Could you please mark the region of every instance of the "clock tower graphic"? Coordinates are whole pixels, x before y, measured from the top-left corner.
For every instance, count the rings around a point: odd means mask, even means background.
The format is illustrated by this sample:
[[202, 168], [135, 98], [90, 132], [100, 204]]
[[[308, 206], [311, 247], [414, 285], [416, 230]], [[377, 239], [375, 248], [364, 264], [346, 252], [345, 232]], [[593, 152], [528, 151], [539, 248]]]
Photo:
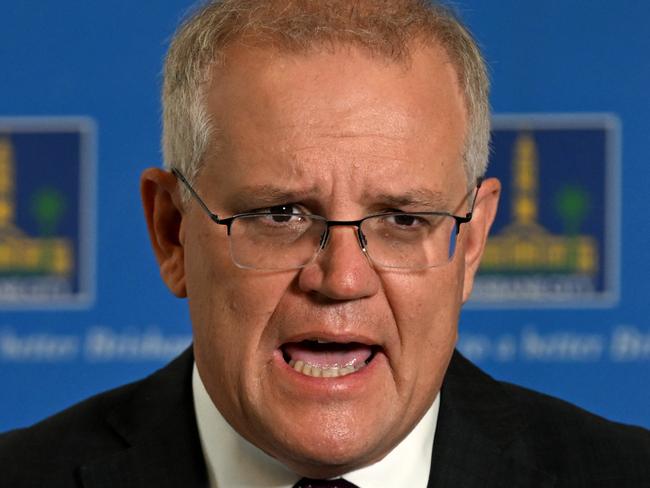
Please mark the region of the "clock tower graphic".
[[37, 190], [30, 196], [29, 215], [35, 222], [40, 235], [29, 235], [16, 224], [17, 211], [15, 158], [14, 149], [10, 137], [0, 135], [0, 291], [5, 298], [13, 292], [17, 297], [27, 289], [39, 289], [41, 293], [47, 293], [48, 286], [60, 287], [61, 279], [67, 280], [74, 272], [74, 255], [73, 244], [69, 238], [57, 236], [57, 225], [65, 209], [65, 198], [55, 190], [46, 188]]

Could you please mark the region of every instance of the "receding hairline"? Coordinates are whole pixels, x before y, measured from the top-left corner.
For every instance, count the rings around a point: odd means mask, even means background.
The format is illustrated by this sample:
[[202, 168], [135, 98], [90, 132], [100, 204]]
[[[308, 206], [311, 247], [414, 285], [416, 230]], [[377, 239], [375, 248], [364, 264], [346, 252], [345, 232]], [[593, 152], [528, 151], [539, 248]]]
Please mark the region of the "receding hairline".
[[[449, 58], [457, 74], [460, 86], [464, 90], [466, 82], [462, 61], [453, 47], [454, 39], [449, 34], [450, 29], [464, 28], [451, 9], [441, 4], [431, 4], [429, 9], [423, 9], [421, 13], [429, 14], [428, 19], [418, 17], [419, 22], [405, 23], [403, 30], [383, 28], [384, 37], [383, 42], [371, 42], [380, 38], [373, 32], [364, 37], [357, 30], [349, 29], [315, 29], [317, 32], [301, 33], [299, 28], [282, 25], [280, 13], [273, 6], [297, 3], [293, 0], [283, 0], [264, 3], [249, 13], [249, 22], [233, 21], [233, 26], [222, 35], [203, 39], [202, 49], [210, 52], [209, 56], [198, 56], [203, 59], [200, 64], [203, 74], [201, 85], [209, 84], [212, 78], [211, 74], [212, 68], [226, 66], [228, 58], [227, 52], [235, 45], [274, 51], [281, 54], [307, 55], [320, 51], [334, 52], [343, 47], [355, 47], [376, 58], [401, 63], [409, 63], [413, 50], [425, 46], [441, 46]], [[175, 37], [179, 37], [186, 28], [213, 6], [228, 2], [208, 2], [208, 5], [191, 12], [182, 24]], [[362, 6], [367, 2], [357, 1], [356, 4]], [[321, 12], [323, 7], [312, 9]], [[166, 76], [166, 82], [173, 81]], [[359, 13], [366, 13], [362, 8]], [[275, 12], [276, 18], [272, 17]]]
[[442, 52], [446, 58], [445, 62], [452, 66], [461, 93], [465, 99], [458, 63], [455, 62], [449, 49], [437, 39], [422, 35], [418, 35], [409, 40], [399, 55], [389, 56], [382, 52], [375, 50], [364, 44], [345, 39], [339, 40], [316, 41], [304, 46], [298, 47], [275, 42], [254, 32], [250, 32], [245, 35], [235, 39], [221, 50], [218, 55], [206, 67], [206, 77], [204, 81], [205, 86], [210, 87], [215, 81], [215, 71], [228, 69], [230, 63], [235, 62], [240, 52], [256, 51], [265, 54], [265, 58], [272, 62], [274, 56], [284, 59], [293, 58], [297, 60], [304, 59], [323, 54], [328, 55], [338, 55], [342, 53], [359, 53], [378, 63], [400, 66], [406, 71], [411, 67], [415, 54], [430, 50], [433, 55], [435, 50]]
[[354, 45], [376, 57], [408, 64], [414, 45], [434, 45], [444, 50], [456, 75], [468, 121], [463, 159], [469, 181], [485, 172], [489, 134], [489, 108], [487, 101], [489, 86], [485, 64], [475, 40], [451, 8], [431, 0], [322, 0], [315, 2], [308, 0], [212, 0], [195, 10], [178, 29], [174, 37], [165, 62], [163, 92], [163, 151], [167, 167], [178, 166], [185, 171], [191, 181], [204, 161], [206, 149], [216, 132], [205, 109], [205, 98], [215, 70], [227, 61], [227, 48], [234, 43], [260, 45], [273, 48], [280, 52], [310, 53], [317, 49], [335, 49], [344, 44]]

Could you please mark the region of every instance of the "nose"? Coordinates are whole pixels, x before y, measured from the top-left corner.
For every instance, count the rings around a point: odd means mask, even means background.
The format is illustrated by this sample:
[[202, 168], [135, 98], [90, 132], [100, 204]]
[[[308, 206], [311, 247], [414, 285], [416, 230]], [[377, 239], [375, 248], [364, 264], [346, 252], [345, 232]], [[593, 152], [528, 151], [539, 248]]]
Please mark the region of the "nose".
[[302, 269], [299, 278], [300, 289], [305, 292], [314, 293], [331, 300], [353, 300], [373, 296], [379, 289], [379, 278], [360, 245], [357, 228], [353, 226], [337, 226], [331, 228], [325, 238], [324, 246], [315, 262]]

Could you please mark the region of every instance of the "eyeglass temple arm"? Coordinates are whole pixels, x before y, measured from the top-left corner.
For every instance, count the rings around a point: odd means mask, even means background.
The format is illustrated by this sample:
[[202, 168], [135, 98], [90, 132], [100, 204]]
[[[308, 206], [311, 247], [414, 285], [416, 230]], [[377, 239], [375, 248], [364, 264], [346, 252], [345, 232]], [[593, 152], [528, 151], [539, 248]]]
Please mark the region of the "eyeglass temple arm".
[[471, 220], [476, 202], [479, 191], [481, 187], [483, 181], [483, 177], [478, 177], [476, 181], [475, 191], [474, 194], [471, 205], [470, 210], [463, 219], [463, 222], [468, 222]]
[[464, 217], [458, 216], [453, 216], [456, 220], [457, 225], [456, 228], [456, 233], [460, 232], [460, 224], [470, 222], [472, 218], [475, 205], [477, 199], [478, 193], [483, 181], [483, 177], [477, 178], [475, 190], [471, 205], [470, 210]]
[[196, 200], [202, 208], [215, 223], [221, 223], [219, 217], [210, 210], [180, 171], [172, 166], [171, 171], [174, 175], [177, 178], [181, 181], [191, 194]]

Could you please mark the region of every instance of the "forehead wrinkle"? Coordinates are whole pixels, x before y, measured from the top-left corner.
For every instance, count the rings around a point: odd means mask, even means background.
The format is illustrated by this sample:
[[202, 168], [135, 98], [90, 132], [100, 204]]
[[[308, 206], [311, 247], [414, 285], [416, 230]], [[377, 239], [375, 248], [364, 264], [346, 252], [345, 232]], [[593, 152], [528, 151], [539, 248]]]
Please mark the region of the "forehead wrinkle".
[[[318, 108], [309, 120], [300, 121], [296, 124], [302, 132], [312, 138], [328, 140], [339, 140], [354, 139], [362, 141], [370, 139], [375, 143], [380, 142], [392, 143], [406, 141], [413, 137], [422, 136], [414, 125], [413, 115], [406, 113], [402, 113], [395, 108], [391, 109], [371, 109], [366, 107], [370, 102], [364, 99], [362, 108], [348, 107], [344, 110], [329, 107], [327, 116], [322, 120], [324, 108]], [[335, 123], [332, 123], [331, 119], [335, 119]]]

